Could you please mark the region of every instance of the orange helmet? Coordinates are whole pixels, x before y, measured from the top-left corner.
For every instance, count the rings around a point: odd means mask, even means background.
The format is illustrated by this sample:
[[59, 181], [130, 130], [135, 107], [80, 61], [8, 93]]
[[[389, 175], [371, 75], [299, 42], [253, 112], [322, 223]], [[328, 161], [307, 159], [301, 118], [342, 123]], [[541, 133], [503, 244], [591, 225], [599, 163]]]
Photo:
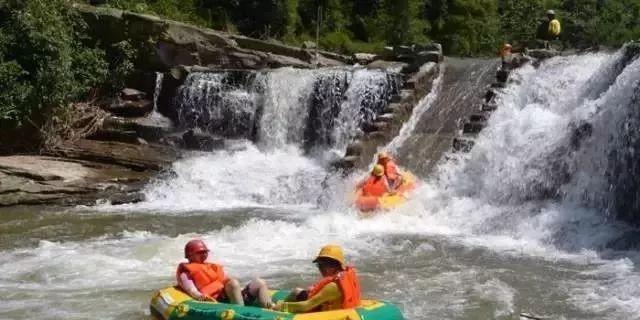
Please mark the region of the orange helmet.
[[389, 159], [391, 158], [390, 154], [387, 152], [383, 151], [378, 153], [378, 160]]
[[188, 258], [193, 254], [201, 252], [209, 252], [209, 250], [206, 245], [203, 241], [198, 239], [194, 239], [194, 240], [189, 241], [185, 246], [184, 250], [185, 258]]

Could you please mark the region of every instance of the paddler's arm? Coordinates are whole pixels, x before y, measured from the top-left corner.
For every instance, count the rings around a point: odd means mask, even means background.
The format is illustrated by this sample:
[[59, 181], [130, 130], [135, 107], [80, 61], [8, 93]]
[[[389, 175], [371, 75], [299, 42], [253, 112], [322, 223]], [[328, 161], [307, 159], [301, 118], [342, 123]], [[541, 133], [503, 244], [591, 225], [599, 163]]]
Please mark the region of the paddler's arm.
[[307, 300], [299, 302], [284, 302], [282, 305], [281, 310], [285, 312], [296, 313], [301, 313], [308, 312], [325, 303], [330, 301], [337, 300], [342, 298], [342, 294], [337, 284], [335, 283], [330, 283], [325, 286], [315, 295]]
[[387, 193], [393, 195], [396, 193], [394, 189], [392, 189], [387, 178], [385, 176], [384, 181], [384, 183], [386, 190]]
[[209, 297], [207, 297], [202, 294], [197, 288], [194, 282], [189, 278], [187, 274], [183, 272], [179, 274], [179, 279], [178, 283], [179, 285], [188, 295], [197, 300], [205, 301], [206, 300], [213, 300]]

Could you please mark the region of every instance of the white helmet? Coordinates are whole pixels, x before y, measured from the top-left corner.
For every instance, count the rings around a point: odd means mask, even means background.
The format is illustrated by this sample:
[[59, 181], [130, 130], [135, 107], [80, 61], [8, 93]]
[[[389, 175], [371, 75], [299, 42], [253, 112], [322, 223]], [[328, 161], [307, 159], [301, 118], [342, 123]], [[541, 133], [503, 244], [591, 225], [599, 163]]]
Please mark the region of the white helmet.
[[555, 15], [555, 11], [553, 10], [549, 10], [545, 13], [548, 15]]

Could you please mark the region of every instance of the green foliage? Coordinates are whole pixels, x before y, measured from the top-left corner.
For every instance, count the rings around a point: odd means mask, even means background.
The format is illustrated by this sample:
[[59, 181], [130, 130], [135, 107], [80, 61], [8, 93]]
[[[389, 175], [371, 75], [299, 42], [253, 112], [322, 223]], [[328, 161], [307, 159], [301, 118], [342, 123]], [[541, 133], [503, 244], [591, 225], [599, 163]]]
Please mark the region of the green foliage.
[[535, 44], [538, 31], [544, 31], [545, 9], [556, 9], [563, 28], [561, 39], [567, 44], [579, 47], [589, 46], [599, 43], [617, 46], [627, 41], [640, 38], [640, 2], [636, 0], [260, 0], [110, 0], [110, 5], [135, 11], [158, 14], [170, 18], [228, 31], [237, 31], [253, 37], [280, 39], [293, 44], [299, 44], [307, 40], [314, 40], [320, 11], [322, 19], [320, 26], [320, 44], [323, 48], [349, 53], [363, 49], [378, 50], [381, 46], [429, 42], [431, 38], [442, 43], [446, 53], [457, 55], [481, 55], [494, 54], [502, 41], [524, 46]]
[[595, 38], [600, 40], [603, 44], [608, 45], [616, 46], [633, 39], [640, 39], [640, 3], [636, 0], [604, 0], [599, 12], [596, 22], [597, 27], [595, 33]]
[[135, 68], [134, 62], [138, 54], [137, 50], [132, 45], [129, 41], [122, 41], [111, 46], [107, 51], [107, 56], [110, 63], [109, 68], [109, 72], [110, 76], [108, 81], [105, 84], [105, 89], [110, 93], [114, 93], [124, 87], [127, 78], [134, 72]]
[[[542, 21], [544, 9], [545, 7], [543, 1], [539, 0], [522, 1], [520, 0], [501, 0], [498, 5], [498, 11], [500, 16], [501, 28], [504, 32], [501, 40], [518, 46], [529, 42], [536, 37], [537, 30]], [[538, 14], [531, 14], [533, 13], [540, 13]]]
[[117, 8], [124, 9], [140, 13], [144, 13], [162, 16], [174, 20], [187, 22], [205, 26], [208, 23], [206, 17], [208, 13], [201, 9], [205, 8], [203, 4], [218, 1], [201, 1], [179, 0], [108, 0], [109, 5]]
[[27, 121], [38, 125], [44, 120], [49, 112], [57, 107], [64, 105], [75, 99], [82, 99], [88, 94], [90, 89], [103, 82], [107, 76], [107, 65], [104, 52], [98, 49], [83, 46], [85, 25], [75, 12], [69, 9], [67, 0], [0, 0], [0, 120], [4, 126], [19, 127]]
[[319, 43], [321, 47], [331, 50], [339, 52], [347, 52], [352, 45], [350, 37], [346, 34], [342, 32], [335, 31], [325, 35], [321, 38]]
[[431, 23], [431, 37], [435, 40], [441, 42], [446, 53], [465, 55], [478, 55], [496, 52], [500, 41], [500, 22], [497, 7], [497, 2], [493, 0], [432, 0], [427, 2], [427, 17]]

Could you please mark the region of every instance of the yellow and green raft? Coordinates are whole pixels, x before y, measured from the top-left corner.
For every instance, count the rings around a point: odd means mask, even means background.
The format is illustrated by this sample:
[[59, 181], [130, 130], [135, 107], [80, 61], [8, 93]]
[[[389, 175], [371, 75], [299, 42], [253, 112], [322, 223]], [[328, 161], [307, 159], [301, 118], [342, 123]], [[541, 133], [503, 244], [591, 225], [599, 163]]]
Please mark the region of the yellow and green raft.
[[356, 192], [354, 202], [355, 206], [363, 213], [379, 210], [391, 210], [396, 208], [405, 203], [409, 197], [410, 193], [416, 188], [417, 180], [415, 176], [409, 172], [402, 172], [403, 181], [397, 188], [395, 194], [386, 194], [380, 197], [363, 195], [362, 188], [359, 188]]
[[[349, 309], [299, 314], [281, 312], [265, 309], [255, 306], [244, 306], [215, 302], [202, 302], [194, 299], [175, 287], [171, 287], [157, 291], [153, 296], [150, 305], [151, 314], [156, 318], [162, 320], [286, 320], [404, 320], [400, 310], [394, 305], [388, 302], [371, 300], [363, 300], [360, 307]], [[280, 290], [272, 292], [272, 301], [284, 300], [288, 296], [290, 291]]]

